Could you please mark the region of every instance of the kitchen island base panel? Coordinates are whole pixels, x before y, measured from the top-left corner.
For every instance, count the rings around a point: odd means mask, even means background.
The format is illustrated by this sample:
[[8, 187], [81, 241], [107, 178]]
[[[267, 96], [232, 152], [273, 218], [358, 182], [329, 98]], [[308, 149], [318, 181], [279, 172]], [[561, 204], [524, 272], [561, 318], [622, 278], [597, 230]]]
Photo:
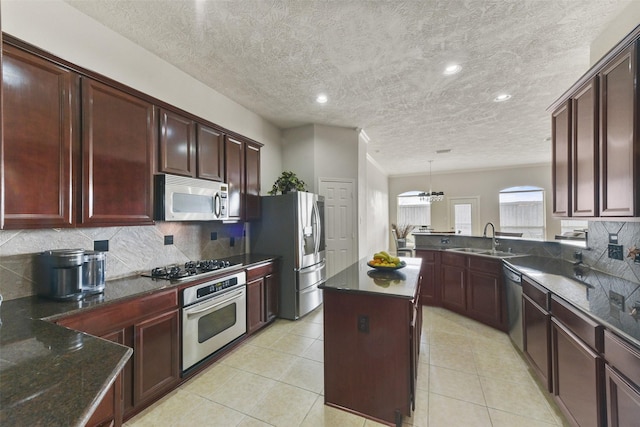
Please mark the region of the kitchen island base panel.
[[410, 300], [402, 298], [391, 298], [378, 295], [356, 294], [324, 289], [324, 317], [325, 403], [332, 406], [390, 425], [396, 425], [397, 411], [402, 415], [410, 416], [411, 393], [410, 374], [411, 349], [410, 348], [412, 305]]

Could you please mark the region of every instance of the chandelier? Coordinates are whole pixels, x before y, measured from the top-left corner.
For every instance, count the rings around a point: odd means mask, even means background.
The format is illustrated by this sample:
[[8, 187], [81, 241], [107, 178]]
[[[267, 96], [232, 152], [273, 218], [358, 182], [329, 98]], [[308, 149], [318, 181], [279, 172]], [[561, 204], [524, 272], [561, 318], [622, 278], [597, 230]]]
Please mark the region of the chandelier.
[[429, 191], [425, 193], [425, 192], [420, 193], [419, 195], [421, 199], [430, 202], [442, 201], [444, 198], [444, 192], [440, 191], [432, 191], [432, 186], [431, 188], [432, 180], [431, 165], [434, 160], [429, 160]]

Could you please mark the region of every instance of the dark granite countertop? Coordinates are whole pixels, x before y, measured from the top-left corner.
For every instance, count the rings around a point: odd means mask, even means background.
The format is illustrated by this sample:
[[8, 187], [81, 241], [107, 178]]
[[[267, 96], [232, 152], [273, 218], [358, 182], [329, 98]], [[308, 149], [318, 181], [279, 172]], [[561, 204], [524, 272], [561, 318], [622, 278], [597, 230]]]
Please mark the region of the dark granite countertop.
[[[587, 315], [628, 340], [640, 348], [640, 322], [629, 314], [631, 305], [636, 301], [640, 301], [640, 283], [636, 283], [591, 269], [587, 266], [574, 264], [560, 259], [535, 256], [522, 257], [505, 259], [504, 262], [510, 265], [528, 277], [567, 301]], [[610, 290], [628, 296], [624, 311], [620, 310], [610, 303], [609, 294]]]
[[[0, 404], [0, 426], [43, 425], [80, 426], [85, 424], [108, 389], [131, 356], [133, 349], [51, 323], [56, 319], [89, 309], [142, 296], [161, 290], [179, 286], [186, 287], [189, 281], [174, 282], [139, 276], [125, 278], [107, 281], [104, 294], [88, 297], [80, 301], [64, 302], [54, 301], [34, 296], [4, 301], [0, 307]], [[240, 264], [234, 270], [276, 259], [273, 255], [247, 254], [227, 258], [230, 262]]]
[[333, 276], [327, 279], [325, 283], [319, 286], [320, 289], [344, 291], [349, 292], [376, 294], [380, 294], [387, 296], [412, 299], [415, 295], [418, 282], [422, 258], [409, 258], [401, 257], [400, 259], [406, 262], [406, 267], [396, 270], [389, 271], [375, 270], [367, 265], [367, 259], [362, 259]]

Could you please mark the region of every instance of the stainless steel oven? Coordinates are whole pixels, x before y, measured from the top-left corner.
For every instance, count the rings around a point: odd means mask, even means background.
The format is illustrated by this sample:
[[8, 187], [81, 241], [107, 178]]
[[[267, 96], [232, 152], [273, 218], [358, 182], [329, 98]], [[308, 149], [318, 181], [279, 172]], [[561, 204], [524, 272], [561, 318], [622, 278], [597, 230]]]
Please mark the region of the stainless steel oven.
[[182, 359], [182, 370], [185, 371], [233, 341], [246, 333], [246, 275], [244, 271], [231, 275], [215, 279], [187, 288], [183, 290], [182, 324], [183, 332]]

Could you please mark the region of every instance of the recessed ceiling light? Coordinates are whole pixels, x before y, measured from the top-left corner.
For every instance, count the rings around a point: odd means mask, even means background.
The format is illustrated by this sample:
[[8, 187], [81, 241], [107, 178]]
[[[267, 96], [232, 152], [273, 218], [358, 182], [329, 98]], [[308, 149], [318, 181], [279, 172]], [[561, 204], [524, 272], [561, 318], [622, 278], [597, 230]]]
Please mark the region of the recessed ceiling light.
[[327, 96], [324, 94], [319, 94], [316, 99], [316, 102], [323, 104], [327, 102], [328, 100]]
[[443, 73], [445, 75], [452, 75], [456, 74], [461, 71], [462, 67], [458, 64], [451, 64], [446, 67]]
[[444, 154], [448, 153], [452, 151], [451, 149], [441, 149], [436, 151], [437, 154]]
[[511, 95], [509, 94], [503, 93], [505, 94], [501, 94], [497, 95], [494, 99], [494, 102], [503, 102], [511, 98]]

